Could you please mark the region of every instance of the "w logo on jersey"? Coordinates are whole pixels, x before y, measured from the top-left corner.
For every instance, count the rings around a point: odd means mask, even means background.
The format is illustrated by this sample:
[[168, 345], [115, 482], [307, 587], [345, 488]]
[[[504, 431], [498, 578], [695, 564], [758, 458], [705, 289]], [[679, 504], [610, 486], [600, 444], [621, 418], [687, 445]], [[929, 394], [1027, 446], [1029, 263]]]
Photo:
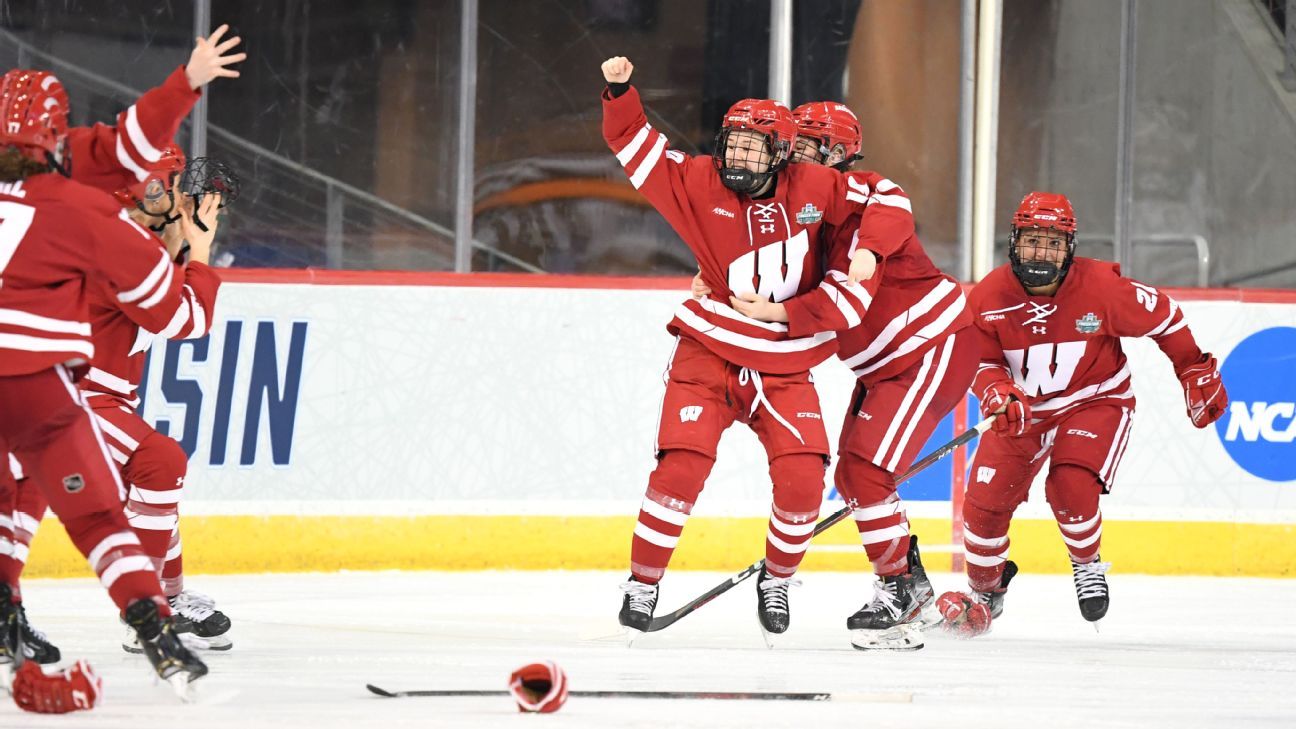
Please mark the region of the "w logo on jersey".
[[686, 406], [681, 408], [679, 414], [681, 422], [698, 422], [701, 414], [703, 410], [703, 406]]
[[754, 292], [767, 299], [778, 302], [791, 298], [796, 294], [802, 278], [805, 262], [809, 252], [809, 238], [804, 229], [787, 240], [769, 244], [744, 254], [730, 264], [728, 270], [729, 288], [736, 294]]
[[1005, 350], [1004, 353], [1016, 383], [1031, 397], [1064, 391], [1069, 386], [1079, 363], [1083, 357], [1087, 346], [1085, 341], [1078, 342], [1046, 343], [1034, 345], [1026, 350]]

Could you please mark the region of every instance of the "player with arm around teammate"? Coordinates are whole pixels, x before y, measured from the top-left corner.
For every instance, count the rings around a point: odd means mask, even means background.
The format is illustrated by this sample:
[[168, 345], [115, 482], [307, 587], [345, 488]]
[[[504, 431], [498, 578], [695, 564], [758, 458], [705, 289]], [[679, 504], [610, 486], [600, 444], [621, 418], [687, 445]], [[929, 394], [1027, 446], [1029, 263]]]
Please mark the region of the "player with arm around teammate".
[[[897, 491], [896, 476], [908, 469], [943, 417], [960, 402], [974, 375], [978, 349], [960, 285], [933, 265], [915, 234], [910, 200], [900, 187], [876, 172], [859, 172], [850, 176], [855, 192], [867, 201], [859, 219], [838, 229], [829, 249], [828, 271], [820, 287], [781, 303], [745, 296], [732, 305], [742, 313], [769, 322], [787, 322], [792, 334], [835, 331], [838, 358], [854, 371], [857, 381], [840, 435], [834, 479], [840, 494], [853, 509], [852, 516], [877, 578], [872, 599], [846, 621], [854, 645], [860, 649], [912, 650], [923, 647], [922, 626], [940, 620], [931, 608], [935, 599]], [[794, 110], [798, 134], [794, 167], [832, 166], [845, 171], [859, 158], [862, 136], [858, 120], [844, 104], [813, 101]]]
[[1188, 417], [1197, 428], [1204, 428], [1223, 415], [1228, 402], [1215, 358], [1199, 348], [1175, 299], [1155, 288], [1121, 275], [1117, 264], [1075, 256], [1077, 222], [1068, 198], [1056, 193], [1032, 192], [1023, 199], [1013, 216], [1008, 263], [996, 268], [974, 288], [970, 298], [977, 329], [984, 335], [982, 356], [973, 389], [986, 416], [998, 413], [993, 430], [982, 437], [971, 467], [963, 511], [966, 566], [971, 593], [945, 593], [937, 602], [951, 630], [967, 636], [982, 632], [1002, 613], [1006, 589], [1017, 568], [1008, 558], [1008, 529], [1015, 508], [1026, 499], [1032, 480], [1048, 463], [1045, 492], [1071, 561], [1077, 599], [1083, 619], [1097, 623], [1107, 612], [1110, 595], [1105, 575], [1110, 565], [1099, 558], [1103, 526], [1099, 498], [1113, 489], [1134, 421], [1135, 399], [1121, 337], [1150, 337], [1169, 359], [1184, 390]]
[[810, 166], [786, 167], [797, 132], [789, 109], [771, 100], [747, 99], [734, 104], [724, 117], [712, 157], [690, 157], [668, 147], [666, 137], [648, 122], [637, 92], [629, 83], [633, 67], [623, 56], [604, 62], [603, 135], [633, 184], [670, 223], [696, 257], [702, 276], [718, 295], [681, 303], [667, 329], [678, 338], [668, 366], [656, 444], [657, 466], [651, 475], [632, 540], [631, 572], [618, 620], [631, 630], [647, 629], [658, 600], [658, 585], [713, 464], [720, 434], [735, 421], [745, 422], [757, 433], [768, 455], [773, 497], [766, 543], [766, 565], [757, 582], [759, 620], [767, 635], [786, 632], [790, 621], [788, 589], [807, 548], [821, 504], [828, 447], [817, 395], [808, 370], [835, 351], [832, 332], [792, 336], [786, 325], [761, 321], [741, 314], [731, 306], [731, 295], [752, 293], [778, 302], [816, 288], [821, 280], [821, 229], [843, 226], [866, 203], [837, 171]]
[[[121, 512], [123, 487], [100, 432], [74, 384], [93, 356], [87, 291], [92, 278], [111, 288], [120, 303], [138, 307], [149, 324], [163, 328], [181, 306], [181, 274], [156, 247], [156, 237], [130, 220], [109, 195], [67, 179], [55, 170], [66, 169], [67, 111], [57, 79], [6, 75], [0, 87], [0, 326], [0, 452], [14, 453], [29, 477], [41, 489], [76, 547], [85, 555], [126, 622], [137, 631], [143, 649], [158, 676], [171, 682], [181, 691], [208, 670], [176, 637], [173, 619], [152, 564]], [[0, 661], [12, 666], [22, 662], [20, 613], [12, 599], [17, 576], [0, 564]]]

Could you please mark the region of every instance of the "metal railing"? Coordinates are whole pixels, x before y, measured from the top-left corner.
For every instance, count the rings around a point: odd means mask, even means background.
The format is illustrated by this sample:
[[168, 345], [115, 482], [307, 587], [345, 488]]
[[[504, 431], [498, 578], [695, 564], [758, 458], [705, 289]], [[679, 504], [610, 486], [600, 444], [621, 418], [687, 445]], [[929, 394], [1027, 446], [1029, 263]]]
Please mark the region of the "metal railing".
[[[373, 247], [406, 251], [414, 267], [455, 270], [455, 233], [449, 227], [269, 150], [217, 125], [206, 125], [212, 154], [228, 159], [245, 178], [243, 198], [224, 238], [223, 246], [240, 251], [239, 256], [272, 265], [306, 266], [319, 265], [331, 268], [373, 268]], [[16, 67], [42, 65], [58, 73], [66, 85], [75, 78], [91, 91], [116, 98], [123, 104], [132, 102], [144, 92], [35, 47], [8, 30], [0, 29], [0, 47], [11, 46]], [[472, 240], [473, 250], [484, 252], [522, 271], [544, 273], [543, 269], [497, 248]], [[356, 246], [350, 242], [364, 240], [370, 245]]]

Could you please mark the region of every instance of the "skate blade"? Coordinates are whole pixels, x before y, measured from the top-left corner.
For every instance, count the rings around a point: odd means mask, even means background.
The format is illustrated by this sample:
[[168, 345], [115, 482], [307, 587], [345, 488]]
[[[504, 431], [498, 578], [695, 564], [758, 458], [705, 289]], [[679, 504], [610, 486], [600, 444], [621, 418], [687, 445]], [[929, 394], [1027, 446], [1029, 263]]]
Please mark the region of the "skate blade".
[[1091, 626], [1092, 625], [1096, 633], [1101, 633], [1100, 627], [1101, 619], [1097, 620], [1091, 622]]
[[777, 644], [781, 641], [783, 634], [779, 633], [771, 633], [762, 626], [761, 629], [761, 633], [766, 647], [771, 650], [775, 649]]
[[11, 693], [11, 688], [14, 670], [14, 663], [10, 660], [6, 660], [0, 663], [0, 689], [7, 693]]
[[940, 613], [932, 602], [920, 612], [918, 623], [920, 629], [924, 629], [935, 627], [940, 625], [945, 621]]
[[851, 630], [851, 645], [858, 650], [868, 651], [879, 650], [902, 651], [911, 651], [918, 650], [924, 647], [925, 643], [921, 629], [917, 625], [907, 624], [881, 630]]
[[164, 680], [183, 703], [194, 703], [197, 699], [197, 692], [189, 673], [184, 671], [180, 671]]
[[623, 626], [622, 638], [624, 639], [627, 648], [633, 648], [638, 639], [645, 635], [645, 631], [640, 631], [629, 627]]
[[176, 635], [189, 650], [210, 651], [227, 651], [232, 649], [232, 641], [224, 635], [209, 637], [202, 637], [192, 633], [180, 633]]

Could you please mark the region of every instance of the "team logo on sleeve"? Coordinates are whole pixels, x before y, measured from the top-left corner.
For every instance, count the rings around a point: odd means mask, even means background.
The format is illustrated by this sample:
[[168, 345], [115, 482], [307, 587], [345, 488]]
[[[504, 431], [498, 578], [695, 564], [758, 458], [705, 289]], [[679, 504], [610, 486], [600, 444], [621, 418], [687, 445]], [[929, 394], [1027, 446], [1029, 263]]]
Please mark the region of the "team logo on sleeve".
[[800, 211], [795, 214], [795, 218], [799, 225], [810, 225], [821, 221], [823, 215], [822, 211], [817, 210], [812, 203], [807, 203]]
[[70, 494], [76, 494], [84, 489], [85, 483], [83, 476], [78, 473], [73, 473], [63, 478], [62, 483], [66, 491]]
[[681, 423], [690, 422], [695, 422], [699, 421], [703, 408], [702, 406], [686, 406], [680, 409], [679, 415]]
[[1094, 313], [1090, 312], [1085, 315], [1076, 321], [1076, 330], [1083, 334], [1091, 334], [1095, 333], [1100, 329], [1102, 322]]

